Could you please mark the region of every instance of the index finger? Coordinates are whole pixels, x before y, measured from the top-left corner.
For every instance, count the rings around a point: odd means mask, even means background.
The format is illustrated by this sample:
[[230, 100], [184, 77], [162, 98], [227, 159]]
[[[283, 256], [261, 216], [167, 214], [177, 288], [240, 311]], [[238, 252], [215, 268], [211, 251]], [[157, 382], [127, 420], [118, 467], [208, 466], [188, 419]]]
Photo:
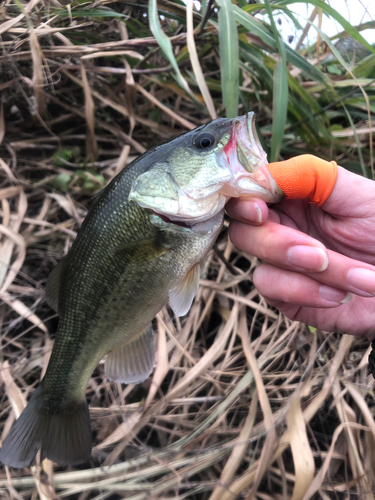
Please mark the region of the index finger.
[[268, 220], [265, 224], [255, 227], [245, 223], [234, 221], [230, 224], [229, 231], [229, 235], [232, 242], [240, 249], [257, 257], [263, 261], [285, 269], [301, 272], [321, 272], [327, 268], [328, 264], [328, 257], [327, 250], [321, 242], [304, 233], [297, 230]]
[[375, 296], [375, 266], [346, 256], [332, 250], [326, 249], [322, 243], [306, 234], [292, 228], [268, 221], [263, 225], [257, 227], [235, 221], [230, 224], [229, 233], [230, 239], [239, 248], [280, 269], [297, 272], [310, 277], [322, 284], [366, 297]]

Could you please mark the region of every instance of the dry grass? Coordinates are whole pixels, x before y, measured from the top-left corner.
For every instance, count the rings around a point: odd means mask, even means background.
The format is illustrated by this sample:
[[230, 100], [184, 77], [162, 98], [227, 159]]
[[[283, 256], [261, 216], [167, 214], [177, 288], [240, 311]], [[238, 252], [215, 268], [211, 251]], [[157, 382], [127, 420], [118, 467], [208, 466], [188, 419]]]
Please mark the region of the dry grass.
[[[155, 321], [157, 363], [152, 377], [138, 387], [109, 383], [101, 363], [91, 378], [87, 391], [94, 437], [94, 448], [91, 461], [77, 468], [61, 468], [47, 461], [19, 472], [6, 469], [0, 474], [1, 498], [50, 498], [209, 499], [372, 499], [375, 488], [375, 461], [374, 382], [367, 369], [368, 343], [315, 329], [288, 320], [268, 306], [252, 285], [252, 272], [258, 261], [232, 247], [225, 230], [206, 262], [199, 293], [188, 316], [176, 319], [168, 308], [160, 312]], [[209, 120], [213, 113], [222, 113], [220, 89], [215, 86], [218, 58], [211, 46], [204, 64], [207, 86], [200, 87], [207, 103], [211, 92], [215, 106], [205, 110], [199, 93], [192, 98], [175, 83], [171, 68], [157, 51], [157, 45], [141, 15], [143, 11], [131, 5], [97, 1], [63, 6], [55, 1], [34, 0], [24, 5], [5, 1], [0, 9], [1, 46], [0, 177], [1, 222], [0, 226], [1, 432], [2, 441], [46, 369], [58, 320], [44, 300], [45, 278], [69, 248], [89, 206], [91, 196], [129, 162], [150, 147]], [[362, 146], [364, 168], [371, 168], [373, 123], [358, 115], [355, 123], [332, 129], [332, 147], [360, 166], [357, 147]], [[268, 93], [244, 73], [241, 91], [245, 104], [257, 110], [266, 142], [271, 132]], [[188, 1], [188, 29], [177, 32], [171, 39], [186, 81], [193, 87], [192, 74], [182, 52], [192, 41], [192, 12]], [[285, 151], [314, 147], [294, 129], [285, 136]], [[318, 82], [301, 77], [300, 84], [315, 99], [328, 95]], [[104, 16], [107, 8], [131, 18], [141, 33], [137, 38], [120, 18]], [[215, 35], [215, 25], [209, 23], [198, 39], [198, 55]], [[359, 81], [334, 80], [335, 91], [348, 93]], [[186, 7], [172, 2], [159, 3], [165, 10], [184, 17]], [[356, 99], [355, 106], [366, 116], [368, 109]], [[262, 90], [265, 101], [257, 102], [253, 93]], [[321, 154], [329, 155], [324, 139]], [[165, 31], [174, 29], [167, 17]], [[288, 68], [297, 79], [298, 68]], [[371, 90], [373, 82], [361, 82]]]

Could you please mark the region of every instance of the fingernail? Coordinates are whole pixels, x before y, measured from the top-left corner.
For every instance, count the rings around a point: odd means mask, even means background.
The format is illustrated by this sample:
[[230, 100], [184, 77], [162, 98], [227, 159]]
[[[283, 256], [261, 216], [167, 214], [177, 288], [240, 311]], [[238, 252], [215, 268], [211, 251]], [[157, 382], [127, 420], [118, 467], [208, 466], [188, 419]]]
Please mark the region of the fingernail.
[[348, 271], [347, 278], [349, 283], [353, 286], [359, 289], [372, 295], [375, 295], [375, 272], [371, 270], [364, 268], [353, 268]]
[[324, 285], [322, 285], [319, 289], [319, 294], [323, 299], [339, 304], [344, 304], [350, 301], [353, 295], [350, 293], [340, 290]]
[[243, 202], [237, 203], [235, 209], [236, 213], [238, 214], [240, 218], [259, 223], [263, 222], [262, 221], [262, 212], [260, 207], [257, 202], [249, 201]]
[[320, 272], [325, 270], [328, 265], [328, 257], [326, 253], [323, 249], [317, 247], [302, 245], [297, 245], [290, 248], [287, 253], [287, 258], [290, 264], [304, 269], [308, 271]]

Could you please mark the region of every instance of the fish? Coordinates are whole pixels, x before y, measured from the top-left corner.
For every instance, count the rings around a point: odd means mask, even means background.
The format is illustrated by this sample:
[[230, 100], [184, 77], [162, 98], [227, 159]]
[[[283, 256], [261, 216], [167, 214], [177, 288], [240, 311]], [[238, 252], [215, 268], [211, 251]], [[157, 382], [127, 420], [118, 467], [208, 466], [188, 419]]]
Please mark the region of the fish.
[[42, 460], [47, 458], [61, 465], [74, 465], [85, 461], [90, 457], [92, 446], [89, 413], [85, 393], [88, 380], [101, 359], [105, 356], [105, 374], [111, 380], [128, 384], [139, 384], [151, 374], [155, 361], [153, 333], [150, 324], [158, 312], [168, 303], [178, 317], [187, 313], [198, 290], [201, 263], [212, 247], [222, 228], [226, 202], [232, 197], [257, 197], [272, 203], [279, 202], [283, 195], [266, 167], [267, 158], [256, 133], [254, 112], [232, 119], [218, 119], [147, 151], [121, 171], [95, 199], [68, 253], [51, 273], [46, 286], [46, 300], [59, 314], [59, 325], [50, 360], [44, 377], [24, 410], [11, 429], [0, 452], [0, 462], [17, 469], [29, 466], [40, 449]]

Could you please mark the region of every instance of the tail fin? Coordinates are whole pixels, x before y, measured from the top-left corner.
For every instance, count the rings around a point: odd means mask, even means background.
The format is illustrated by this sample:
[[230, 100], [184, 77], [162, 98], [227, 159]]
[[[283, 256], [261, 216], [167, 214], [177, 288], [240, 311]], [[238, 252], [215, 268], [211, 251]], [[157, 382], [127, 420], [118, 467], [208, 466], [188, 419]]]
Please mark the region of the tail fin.
[[45, 410], [40, 385], [34, 393], [28, 404], [13, 426], [4, 443], [0, 453], [0, 462], [12, 467], [21, 468], [29, 466], [33, 461], [38, 450], [41, 449], [41, 459], [47, 458], [61, 465], [70, 465], [83, 462], [88, 459], [91, 453], [92, 442], [88, 409], [86, 401], [79, 402], [67, 411], [59, 413], [50, 413]]

